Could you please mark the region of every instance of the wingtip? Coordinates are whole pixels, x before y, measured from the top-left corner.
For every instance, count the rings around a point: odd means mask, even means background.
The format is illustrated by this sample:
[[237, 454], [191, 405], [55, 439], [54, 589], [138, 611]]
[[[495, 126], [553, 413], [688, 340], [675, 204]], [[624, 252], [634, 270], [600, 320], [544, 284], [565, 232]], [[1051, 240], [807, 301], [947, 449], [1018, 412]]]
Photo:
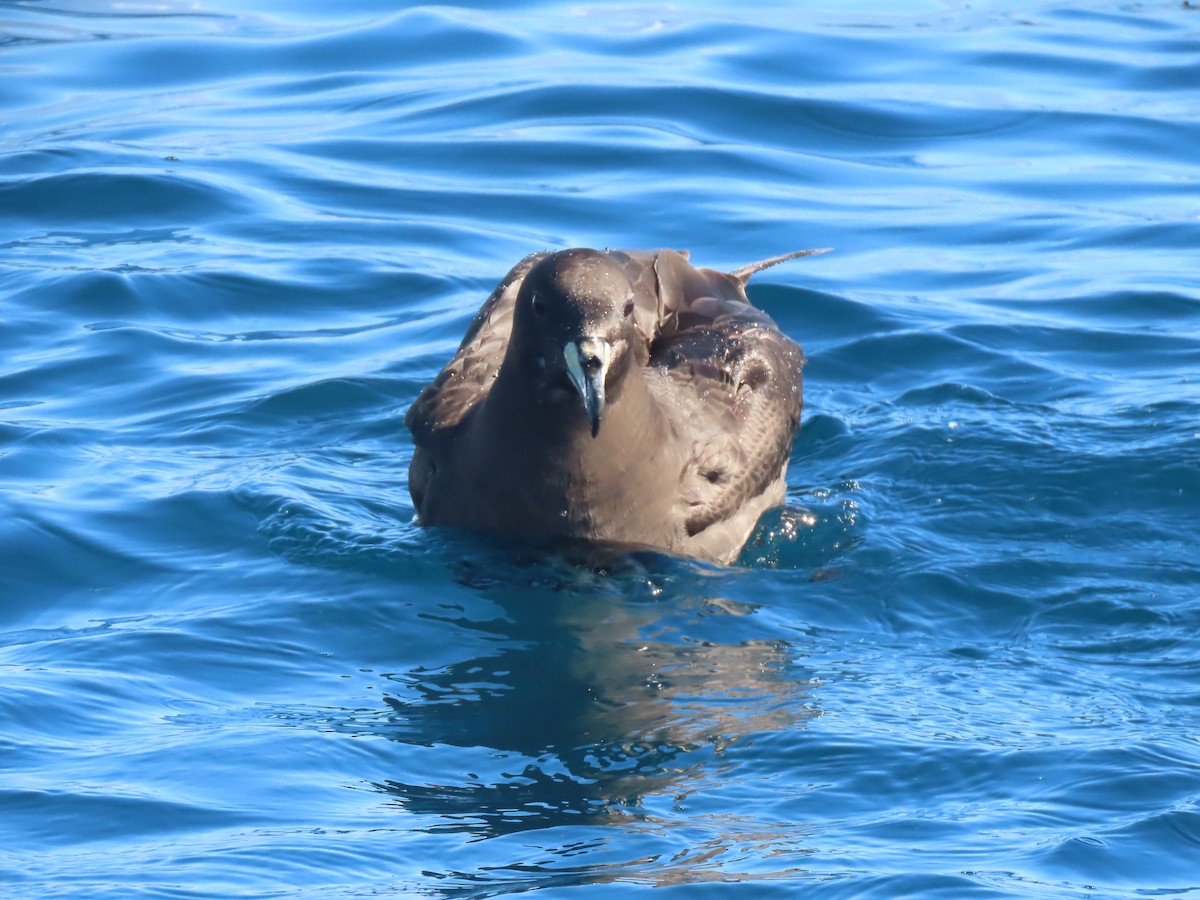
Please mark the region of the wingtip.
[[826, 247], [802, 250], [789, 253], [754, 262], [729, 273], [744, 285], [756, 273], [781, 263], [794, 259], [823, 254], [829, 252], [834, 248]]

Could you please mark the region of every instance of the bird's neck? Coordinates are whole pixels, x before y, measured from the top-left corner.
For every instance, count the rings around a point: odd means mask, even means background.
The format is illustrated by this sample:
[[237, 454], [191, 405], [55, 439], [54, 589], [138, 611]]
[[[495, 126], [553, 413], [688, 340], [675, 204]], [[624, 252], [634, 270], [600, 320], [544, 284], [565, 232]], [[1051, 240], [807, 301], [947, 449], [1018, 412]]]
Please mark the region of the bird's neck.
[[680, 468], [670, 460], [675, 450], [665, 418], [651, 395], [643, 369], [633, 366], [610, 395], [598, 433], [594, 438], [581, 404], [537, 404], [529, 387], [515, 378], [508, 382], [501, 373], [478, 421], [487, 439], [473, 443], [474, 447], [486, 446], [487, 466], [508, 482], [501, 489], [516, 507], [527, 507], [530, 517], [552, 508], [557, 519], [541, 523], [540, 531], [567, 535], [619, 533], [633, 517], [662, 513], [652, 500], [665, 496], [659, 483], [664, 473]]
[[623, 455], [654, 444], [665, 436], [665, 422], [648, 389], [642, 370], [635, 365], [626, 372], [618, 385], [609, 385], [608, 399], [598, 433], [593, 437], [590, 424], [580, 401], [575, 396], [564, 402], [538, 402], [537, 388], [518, 371], [501, 372], [481, 412], [483, 426], [495, 442], [494, 451], [501, 452], [511, 445], [524, 454], [544, 455], [549, 458], [584, 463], [593, 457], [608, 458], [615, 451]]

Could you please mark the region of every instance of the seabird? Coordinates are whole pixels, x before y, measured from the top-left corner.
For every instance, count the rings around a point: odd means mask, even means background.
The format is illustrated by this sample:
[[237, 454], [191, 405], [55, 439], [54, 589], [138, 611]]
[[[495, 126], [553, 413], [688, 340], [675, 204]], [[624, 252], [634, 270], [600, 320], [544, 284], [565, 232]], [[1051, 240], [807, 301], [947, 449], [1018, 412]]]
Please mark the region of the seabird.
[[453, 358], [417, 398], [404, 418], [416, 444], [409, 472], [409, 488], [422, 525], [456, 527], [499, 536], [552, 540], [577, 540], [646, 548], [727, 564], [735, 560], [763, 512], [784, 500], [786, 469], [802, 406], [802, 349], [746, 298], [745, 285], [753, 274], [777, 263], [825, 250], [801, 251], [757, 262], [728, 273], [691, 266], [687, 252], [566, 250], [529, 255], [511, 270], [481, 307]]

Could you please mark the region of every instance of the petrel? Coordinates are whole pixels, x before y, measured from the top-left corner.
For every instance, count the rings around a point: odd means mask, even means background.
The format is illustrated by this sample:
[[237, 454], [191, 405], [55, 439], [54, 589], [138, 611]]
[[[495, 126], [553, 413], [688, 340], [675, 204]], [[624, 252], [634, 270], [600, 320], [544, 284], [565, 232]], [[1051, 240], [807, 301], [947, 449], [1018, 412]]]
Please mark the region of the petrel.
[[408, 481], [419, 522], [507, 537], [591, 542], [656, 550], [726, 564], [735, 560], [763, 512], [783, 502], [787, 464], [802, 408], [802, 349], [746, 298], [745, 285], [753, 273], [790, 259], [825, 251], [806, 250], [762, 260], [729, 273], [691, 266], [688, 253], [578, 249], [530, 254], [508, 273], [478, 311], [455, 355], [410, 407], [404, 419], [416, 442]]

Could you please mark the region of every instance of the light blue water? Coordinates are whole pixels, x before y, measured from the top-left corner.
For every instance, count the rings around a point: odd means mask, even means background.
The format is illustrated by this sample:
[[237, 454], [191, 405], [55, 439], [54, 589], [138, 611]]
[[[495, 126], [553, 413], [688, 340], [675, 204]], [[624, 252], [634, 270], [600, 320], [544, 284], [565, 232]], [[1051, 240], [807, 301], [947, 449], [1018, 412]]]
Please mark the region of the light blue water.
[[[380, 2], [17, 0], [0, 3], [0, 870], [3, 897], [623, 896], [657, 887], [685, 897], [1200, 897], [1200, 10], [1176, 2], [1015, 5], [947, 0], [893, 4], [521, 4], [404, 8]], [[763, 273], [750, 292], [807, 350], [806, 408], [789, 475], [789, 510], [769, 516], [736, 569], [659, 559], [600, 576], [511, 547], [412, 526], [403, 411], [454, 348], [476, 307], [513, 262], [532, 250], [569, 245], [690, 248], [698, 264], [725, 267], [812, 245], [837, 251]]]

